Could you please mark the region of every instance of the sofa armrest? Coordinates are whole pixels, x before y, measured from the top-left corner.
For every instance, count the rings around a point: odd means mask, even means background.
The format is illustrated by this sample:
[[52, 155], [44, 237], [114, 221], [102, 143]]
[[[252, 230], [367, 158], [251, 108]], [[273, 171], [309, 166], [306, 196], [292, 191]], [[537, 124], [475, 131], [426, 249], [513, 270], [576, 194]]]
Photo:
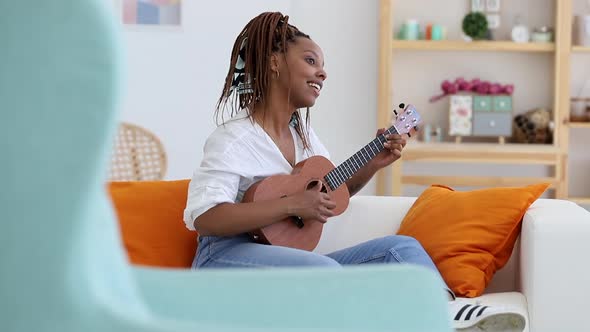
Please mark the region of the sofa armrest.
[[323, 233], [320, 241], [315, 251], [324, 254], [355, 245], [375, 238], [393, 234], [397, 231], [404, 217], [416, 199], [415, 197], [371, 196], [353, 196], [350, 201], [350, 205], [344, 213], [340, 215], [329, 219], [323, 229]]
[[590, 265], [588, 265], [586, 256], [590, 251], [590, 212], [569, 201], [550, 199], [539, 199], [528, 209], [523, 221], [521, 237], [521, 275], [520, 279], [522, 291], [527, 298], [531, 331], [590, 331], [590, 322], [587, 318], [585, 309], [590, 293]]

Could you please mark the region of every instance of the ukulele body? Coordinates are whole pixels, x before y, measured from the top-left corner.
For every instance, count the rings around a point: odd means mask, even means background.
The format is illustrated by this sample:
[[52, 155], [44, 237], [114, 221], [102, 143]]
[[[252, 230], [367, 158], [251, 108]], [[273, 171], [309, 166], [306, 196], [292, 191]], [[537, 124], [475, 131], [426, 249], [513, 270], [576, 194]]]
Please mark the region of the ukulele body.
[[[291, 174], [270, 176], [252, 185], [245, 193], [242, 202], [249, 202], [269, 200], [283, 198], [313, 188], [318, 182], [322, 182], [322, 191], [327, 192], [336, 205], [333, 211], [337, 216], [345, 211], [348, 206], [350, 196], [346, 185], [344, 184], [333, 190], [329, 186], [323, 178], [335, 168], [331, 161], [321, 156], [313, 156], [295, 165]], [[259, 243], [283, 246], [311, 251], [318, 245], [323, 229], [323, 223], [308, 219], [297, 222], [297, 218], [288, 218], [249, 233], [255, 241]]]
[[[384, 150], [388, 135], [395, 134], [410, 134], [412, 130], [417, 130], [417, 126], [420, 121], [420, 116], [413, 105], [399, 104], [403, 111], [400, 115], [394, 111], [396, 117], [393, 125], [384, 131], [336, 168], [331, 161], [321, 156], [313, 156], [297, 164], [290, 175], [279, 175], [271, 176], [252, 185], [245, 193], [242, 202], [250, 202], [277, 199], [289, 196], [312, 188], [320, 182], [322, 183], [322, 191], [328, 193], [337, 206], [333, 210], [335, 215], [341, 214], [348, 207], [350, 196], [345, 182], [379, 153]], [[297, 217], [291, 217], [249, 233], [256, 242], [307, 250], [311, 251], [316, 247], [322, 234], [323, 224], [315, 220], [303, 220]], [[330, 181], [331, 186], [325, 181]]]

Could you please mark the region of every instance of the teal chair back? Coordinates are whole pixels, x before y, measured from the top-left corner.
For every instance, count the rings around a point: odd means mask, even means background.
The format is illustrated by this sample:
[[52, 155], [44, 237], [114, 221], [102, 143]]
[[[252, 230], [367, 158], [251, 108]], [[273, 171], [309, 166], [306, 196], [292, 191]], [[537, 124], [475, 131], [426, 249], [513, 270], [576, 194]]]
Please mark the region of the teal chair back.
[[0, 6], [0, 136], [1, 148], [0, 179], [1, 226], [0, 233], [0, 331], [127, 331], [326, 331], [450, 331], [444, 292], [439, 280], [430, 271], [410, 266], [361, 267], [346, 269], [293, 269], [226, 271], [182, 271], [132, 267], [128, 263], [116, 220], [104, 187], [116, 122], [116, 113], [122, 82], [121, 48], [107, 0], [1, 1]]
[[[0, 292], [3, 303], [0, 316], [7, 317], [11, 331], [32, 331], [30, 324], [50, 330], [67, 329], [67, 325], [78, 326], [99, 314], [96, 300], [111, 304], [120, 303], [122, 312], [143, 316], [146, 312], [131, 279], [131, 273], [121, 247], [117, 225], [105, 193], [104, 181], [115, 123], [115, 112], [121, 84], [121, 56], [110, 14], [105, 6], [109, 1], [40, 1], [0, 1], [0, 39], [2, 43], [0, 54], [0, 137], [3, 161], [0, 166], [3, 223], [0, 235], [2, 270], [0, 278]], [[3, 317], [0, 323], [0, 331], [7, 322]]]

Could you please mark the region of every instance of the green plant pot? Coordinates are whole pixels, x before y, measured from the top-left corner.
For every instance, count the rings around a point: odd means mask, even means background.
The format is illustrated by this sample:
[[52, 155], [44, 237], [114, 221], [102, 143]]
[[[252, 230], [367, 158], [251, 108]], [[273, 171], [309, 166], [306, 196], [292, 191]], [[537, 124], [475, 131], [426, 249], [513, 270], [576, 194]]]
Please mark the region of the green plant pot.
[[462, 28], [464, 33], [468, 36], [475, 40], [487, 39], [488, 35], [488, 24], [487, 19], [485, 15], [479, 12], [471, 12], [464, 17], [462, 24]]

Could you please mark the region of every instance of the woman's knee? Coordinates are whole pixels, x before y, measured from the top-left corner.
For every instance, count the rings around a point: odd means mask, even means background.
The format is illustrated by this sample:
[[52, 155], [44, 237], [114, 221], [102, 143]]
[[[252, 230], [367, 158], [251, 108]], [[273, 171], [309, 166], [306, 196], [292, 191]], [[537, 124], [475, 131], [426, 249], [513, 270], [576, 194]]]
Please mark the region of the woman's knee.
[[401, 235], [392, 235], [388, 236], [391, 249], [401, 253], [404, 252], [410, 254], [424, 255], [428, 255], [424, 248], [418, 240], [413, 237], [409, 236]]
[[329, 267], [340, 267], [341, 265], [335, 260], [329, 257], [323, 255], [317, 254], [312, 254], [308, 255], [304, 256], [306, 257], [302, 257], [300, 262], [302, 266], [308, 266]]
[[423, 248], [419, 241], [413, 237], [404, 235], [392, 235], [394, 244], [399, 247], [413, 247], [423, 249]]
[[403, 262], [411, 262], [429, 266], [433, 265], [432, 261], [429, 255], [424, 248], [417, 239], [410, 236], [398, 235], [394, 235], [395, 239], [392, 239], [392, 243], [390, 253], [395, 256], [398, 261]]

